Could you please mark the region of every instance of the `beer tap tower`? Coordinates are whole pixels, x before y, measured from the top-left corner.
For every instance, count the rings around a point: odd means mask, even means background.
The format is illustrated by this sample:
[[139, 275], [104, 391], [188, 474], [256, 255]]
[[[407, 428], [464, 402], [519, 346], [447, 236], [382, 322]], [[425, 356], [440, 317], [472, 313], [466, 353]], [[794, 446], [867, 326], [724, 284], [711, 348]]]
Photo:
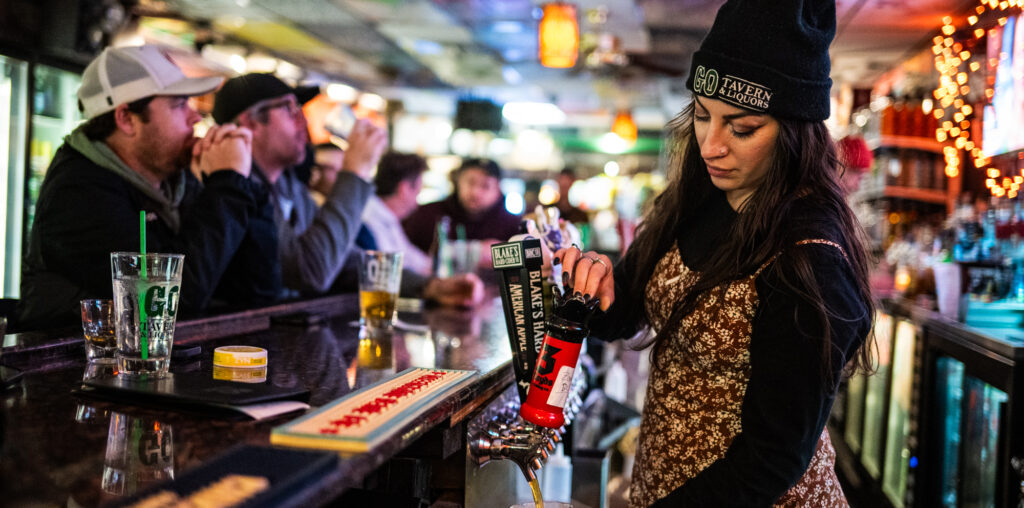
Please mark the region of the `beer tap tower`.
[[[500, 397], [471, 422], [467, 429], [469, 460], [481, 467], [495, 461], [507, 460], [513, 462], [531, 485], [535, 485], [538, 473], [548, 456], [563, 439], [567, 427], [583, 407], [582, 395], [586, 387], [585, 379], [577, 365], [580, 346], [587, 333], [585, 324], [596, 307], [597, 301], [585, 302], [567, 290], [565, 296], [555, 287], [551, 316], [546, 316], [541, 270], [542, 266], [542, 241], [549, 243], [549, 235], [543, 234], [543, 240], [528, 235], [518, 235], [506, 243], [491, 246], [494, 268], [500, 272], [501, 294], [513, 357], [516, 389]], [[548, 342], [557, 343], [562, 347], [548, 349]], [[566, 340], [572, 342], [575, 347], [564, 348]], [[527, 415], [528, 421], [520, 415]]]
[[561, 442], [568, 426], [582, 407], [581, 395], [586, 385], [582, 375], [577, 374], [573, 379], [571, 394], [564, 409], [565, 425], [558, 428], [550, 428], [540, 427], [525, 421], [519, 415], [521, 403], [512, 396], [501, 405], [494, 409], [482, 420], [475, 421], [469, 428], [469, 452], [477, 465], [482, 466], [494, 460], [509, 460], [515, 463], [528, 482], [537, 478], [536, 474], [557, 444]]

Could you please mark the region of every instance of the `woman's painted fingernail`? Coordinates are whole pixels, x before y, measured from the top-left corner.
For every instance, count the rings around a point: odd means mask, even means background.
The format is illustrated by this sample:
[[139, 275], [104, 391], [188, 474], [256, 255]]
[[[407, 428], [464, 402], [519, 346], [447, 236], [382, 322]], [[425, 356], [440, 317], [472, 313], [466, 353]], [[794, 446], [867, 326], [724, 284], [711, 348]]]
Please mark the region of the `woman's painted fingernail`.
[[586, 294], [584, 294], [583, 297], [584, 303], [589, 303], [591, 299], [591, 295], [588, 293]]
[[560, 258], [558, 257], [554, 257], [553, 260], [553, 264], [559, 264], [560, 262]]
[[568, 272], [562, 272], [562, 282], [563, 286], [567, 286], [568, 284]]

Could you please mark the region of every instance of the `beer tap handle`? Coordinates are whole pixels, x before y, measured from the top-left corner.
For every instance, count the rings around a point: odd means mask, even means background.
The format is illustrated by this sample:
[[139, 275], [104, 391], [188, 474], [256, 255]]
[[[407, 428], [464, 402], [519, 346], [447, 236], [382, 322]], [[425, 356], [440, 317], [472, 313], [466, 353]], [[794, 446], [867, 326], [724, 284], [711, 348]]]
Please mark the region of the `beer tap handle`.
[[530, 462], [530, 468], [534, 471], [538, 471], [541, 469], [543, 464], [541, 462], [538, 458], [533, 458]]
[[470, 454], [474, 459], [479, 467], [488, 463], [491, 459], [495, 457], [495, 453], [501, 448], [502, 442], [500, 439], [492, 439], [483, 435], [477, 435], [469, 442]]
[[548, 436], [551, 442], [556, 444], [562, 441], [561, 437], [561, 433], [556, 430], [558, 429], [550, 429]]

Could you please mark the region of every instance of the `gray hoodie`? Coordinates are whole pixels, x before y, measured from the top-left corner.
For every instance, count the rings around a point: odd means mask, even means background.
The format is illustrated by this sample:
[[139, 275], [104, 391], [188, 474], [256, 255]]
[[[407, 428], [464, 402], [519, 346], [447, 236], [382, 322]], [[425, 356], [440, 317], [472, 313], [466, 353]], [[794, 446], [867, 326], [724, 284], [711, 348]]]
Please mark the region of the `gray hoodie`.
[[89, 140], [81, 126], [65, 137], [64, 141], [94, 163], [117, 174], [160, 206], [156, 211], [157, 215], [177, 234], [180, 229], [180, 220], [179, 207], [185, 195], [186, 185], [186, 178], [184, 172], [177, 172], [161, 184], [161, 189], [157, 189], [137, 172], [126, 165], [105, 142]]

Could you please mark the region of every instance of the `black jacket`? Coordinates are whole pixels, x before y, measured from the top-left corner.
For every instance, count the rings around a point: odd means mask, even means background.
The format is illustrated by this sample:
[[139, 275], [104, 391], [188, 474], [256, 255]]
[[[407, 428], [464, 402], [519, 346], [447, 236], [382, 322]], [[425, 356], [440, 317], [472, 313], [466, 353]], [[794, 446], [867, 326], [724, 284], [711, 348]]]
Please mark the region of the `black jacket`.
[[273, 211], [263, 187], [233, 171], [217, 171], [200, 182], [188, 173], [185, 193], [178, 210], [182, 221], [177, 234], [155, 211], [155, 203], [119, 175], [90, 161], [80, 152], [65, 144], [58, 150], [41, 187], [27, 252], [23, 264], [17, 328], [23, 330], [76, 324], [79, 320], [79, 299], [112, 297], [110, 252], [139, 250], [139, 210], [147, 210], [147, 252], [184, 253], [181, 307], [186, 316], [206, 308], [214, 299], [236, 305], [270, 303], [280, 291], [281, 279]]

